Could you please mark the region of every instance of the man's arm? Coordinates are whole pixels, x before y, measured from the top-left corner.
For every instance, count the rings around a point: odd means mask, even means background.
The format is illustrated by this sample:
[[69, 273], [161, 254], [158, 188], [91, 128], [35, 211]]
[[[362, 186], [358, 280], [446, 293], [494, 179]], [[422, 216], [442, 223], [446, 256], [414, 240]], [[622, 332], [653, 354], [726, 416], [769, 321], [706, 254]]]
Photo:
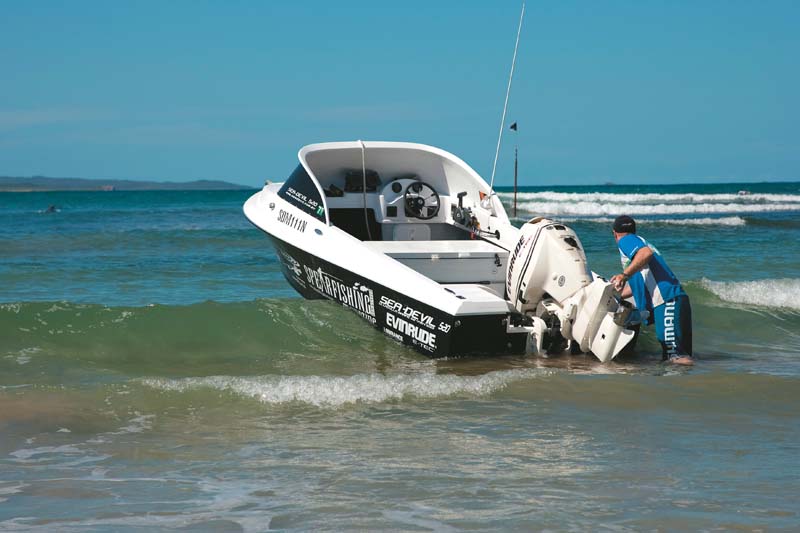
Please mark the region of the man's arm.
[[617, 289], [620, 293], [621, 298], [624, 299], [630, 298], [632, 295], [632, 290], [629, 283], [624, 283], [624, 285], [622, 289]]
[[637, 251], [630, 264], [625, 268], [623, 272], [612, 277], [610, 281], [618, 291], [622, 291], [625, 284], [633, 275], [645, 267], [649, 262], [653, 255], [652, 251], [648, 246], [644, 246]]

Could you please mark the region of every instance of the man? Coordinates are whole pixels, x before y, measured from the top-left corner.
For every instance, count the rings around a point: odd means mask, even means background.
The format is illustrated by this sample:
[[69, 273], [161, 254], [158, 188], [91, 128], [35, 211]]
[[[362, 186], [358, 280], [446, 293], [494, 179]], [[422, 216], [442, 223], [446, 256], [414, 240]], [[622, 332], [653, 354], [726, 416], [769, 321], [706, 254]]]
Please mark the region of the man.
[[610, 281], [625, 299], [633, 295], [637, 308], [649, 311], [648, 324], [655, 322], [657, 337], [662, 346], [664, 360], [674, 364], [693, 365], [692, 349], [691, 307], [688, 296], [656, 248], [636, 234], [636, 222], [629, 216], [623, 215], [616, 218], [613, 225], [613, 234], [619, 248], [623, 269], [622, 273], [612, 277]]

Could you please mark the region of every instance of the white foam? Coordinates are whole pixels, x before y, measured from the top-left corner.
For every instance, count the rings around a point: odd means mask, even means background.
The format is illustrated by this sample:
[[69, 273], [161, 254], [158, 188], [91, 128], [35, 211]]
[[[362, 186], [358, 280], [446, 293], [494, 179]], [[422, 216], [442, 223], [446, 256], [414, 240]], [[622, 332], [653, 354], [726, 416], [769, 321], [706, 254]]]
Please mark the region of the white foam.
[[7, 486], [0, 485], [0, 503], [7, 502], [8, 498], [4, 496], [10, 496], [14, 494], [22, 493], [25, 488], [29, 487], [29, 485], [20, 483], [13, 485], [5, 485]]
[[114, 432], [109, 432], [110, 435], [119, 435], [131, 433], [141, 433], [150, 429], [152, 429], [152, 425], [156, 415], [142, 415], [136, 411], [135, 417], [129, 420], [127, 425]]
[[[540, 192], [527, 192], [517, 193], [517, 201], [537, 201], [571, 203], [581, 202], [600, 203], [651, 204], [671, 203], [686, 204], [721, 203], [754, 204], [773, 203], [800, 204], [800, 195], [784, 194], [762, 194], [758, 193], [743, 195], [727, 193], [713, 194], [681, 193], [664, 194], [652, 193], [603, 193], [599, 192], [585, 193], [563, 193], [547, 191]], [[509, 192], [502, 192], [497, 194], [501, 199], [512, 200], [514, 195]]]
[[83, 454], [83, 451], [75, 446], [71, 445], [64, 445], [60, 446], [46, 446], [29, 449], [21, 449], [13, 451], [9, 455], [13, 457], [19, 462], [36, 462], [38, 456], [67, 455], [76, 455]]
[[536, 215], [566, 215], [589, 216], [601, 214], [609, 216], [615, 216], [622, 212], [631, 215], [663, 215], [745, 213], [791, 211], [800, 211], [800, 203], [758, 204], [726, 203], [698, 203], [670, 204], [666, 203], [652, 204], [633, 204], [618, 202], [598, 202], [581, 201], [570, 203], [548, 202], [522, 202], [517, 208]]
[[548, 372], [537, 369], [522, 369], [492, 372], [479, 376], [461, 376], [430, 373], [403, 375], [362, 374], [344, 377], [336, 376], [270, 376], [248, 377], [217, 376], [177, 379], [144, 379], [143, 384], [162, 390], [183, 392], [203, 388], [208, 388], [231, 392], [238, 395], [254, 398], [268, 404], [283, 404], [293, 402], [305, 403], [320, 407], [333, 407], [357, 403], [375, 403], [400, 400], [407, 397], [434, 398], [463, 394], [475, 396], [485, 396], [506, 387], [511, 382], [540, 376]]
[[720, 282], [702, 279], [703, 286], [725, 301], [743, 304], [779, 308], [784, 308], [800, 310], [800, 279], [771, 279], [754, 281], [734, 282]]
[[733, 216], [729, 217], [720, 217], [712, 218], [708, 217], [700, 218], [676, 219], [657, 219], [652, 222], [663, 224], [669, 224], [698, 226], [711, 225], [734, 226], [741, 226], [746, 225], [746, 220], [737, 216]]
[[[737, 216], [732, 216], [728, 217], [710, 217], [677, 219], [646, 219], [641, 223], [652, 224], [691, 225], [703, 226], [708, 225], [737, 226], [743, 226], [747, 223], [744, 218]], [[559, 217], [557, 221], [570, 223], [573, 222], [586, 222], [606, 224], [613, 224], [614, 217]]]
[[41, 348], [35, 347], [21, 349], [15, 353], [10, 353], [4, 357], [8, 359], [13, 359], [20, 365], [24, 365], [30, 362], [33, 356], [38, 353], [42, 351]]

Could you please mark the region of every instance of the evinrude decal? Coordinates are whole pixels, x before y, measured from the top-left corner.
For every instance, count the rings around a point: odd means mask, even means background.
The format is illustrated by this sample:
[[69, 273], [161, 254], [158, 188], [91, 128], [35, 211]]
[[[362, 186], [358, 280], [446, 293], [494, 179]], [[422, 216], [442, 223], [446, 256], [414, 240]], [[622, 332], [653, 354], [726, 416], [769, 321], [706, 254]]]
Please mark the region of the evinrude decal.
[[[517, 281], [516, 290], [512, 292], [510, 288], [511, 277], [510, 276], [511, 270], [508, 271], [507, 284], [506, 293], [507, 291], [507, 297], [516, 299], [520, 294], [520, 290], [524, 279], [523, 275], [527, 270], [535, 250], [538, 239], [544, 229], [552, 227], [555, 224], [551, 223], [538, 228], [534, 234], [529, 236], [520, 249], [524, 248], [532, 239], [533, 241], [529, 247], [528, 252], [521, 270]], [[521, 237], [520, 242], [523, 242]]]
[[511, 288], [512, 278], [513, 272], [513, 268], [520, 251], [525, 245], [533, 236], [533, 235], [526, 236], [524, 235], [520, 237], [520, 238], [511, 256], [507, 269], [506, 291], [508, 295], [512, 295]]
[[412, 340], [412, 344], [417, 345], [433, 353], [436, 349], [436, 334], [431, 332], [416, 325], [405, 319], [396, 316], [390, 312], [386, 312], [386, 323], [388, 327], [397, 331], [407, 336]]
[[311, 287], [328, 297], [335, 300], [354, 311], [374, 325], [378, 322], [375, 313], [375, 302], [374, 293], [372, 289], [357, 282], [350, 285], [324, 271], [320, 268], [314, 269], [303, 265], [307, 280]]
[[306, 230], [307, 222], [299, 217], [281, 209], [280, 208], [278, 216], [278, 221], [302, 233]]

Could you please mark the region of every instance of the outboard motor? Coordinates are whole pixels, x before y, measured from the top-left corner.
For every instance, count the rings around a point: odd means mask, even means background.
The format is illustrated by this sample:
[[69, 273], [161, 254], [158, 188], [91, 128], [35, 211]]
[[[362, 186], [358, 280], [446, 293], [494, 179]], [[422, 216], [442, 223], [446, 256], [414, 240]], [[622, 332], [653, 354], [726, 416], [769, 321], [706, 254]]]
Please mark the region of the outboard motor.
[[534, 323], [535, 344], [531, 351], [542, 353], [556, 353], [577, 347], [583, 352], [591, 352], [602, 362], [611, 361], [634, 337], [634, 332], [624, 327], [631, 306], [622, 305], [611, 283], [594, 276], [588, 267], [585, 255], [579, 239], [573, 230], [557, 222], [542, 218], [536, 218], [522, 226], [520, 239], [508, 262], [506, 289], [508, 299], [518, 312], [531, 317]]

